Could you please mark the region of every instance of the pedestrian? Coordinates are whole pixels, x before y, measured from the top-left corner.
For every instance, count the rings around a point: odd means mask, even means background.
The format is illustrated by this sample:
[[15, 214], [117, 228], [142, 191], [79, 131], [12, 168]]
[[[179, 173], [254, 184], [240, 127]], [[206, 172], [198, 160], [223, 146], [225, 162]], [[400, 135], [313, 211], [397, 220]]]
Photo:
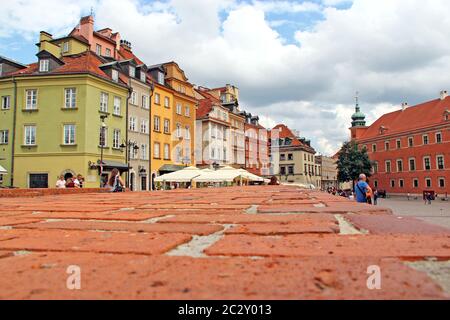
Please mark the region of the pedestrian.
[[377, 206], [378, 204], [378, 198], [379, 196], [378, 191], [376, 188], [373, 195], [374, 197], [374, 205]]
[[407, 200], [410, 201], [410, 193], [408, 193], [407, 196]]
[[66, 187], [66, 182], [63, 175], [61, 175], [57, 181], [56, 184], [56, 188], [59, 189], [65, 189]]
[[428, 205], [431, 205], [432, 203], [432, 195], [430, 192], [427, 197], [428, 201]]
[[107, 184], [107, 188], [109, 188], [111, 192], [117, 193], [118, 192], [125, 192], [125, 185], [123, 179], [121, 178], [119, 170], [115, 168], [115, 169], [112, 170]]
[[75, 188], [75, 184], [72, 178], [68, 178], [66, 182], [66, 188]]
[[83, 188], [84, 184], [84, 179], [82, 175], [80, 174], [78, 174], [76, 179], [78, 182], [78, 184], [79, 188]]
[[359, 203], [368, 203], [370, 197], [370, 204], [371, 202], [371, 197], [372, 191], [370, 187], [367, 182], [367, 178], [365, 174], [361, 174], [359, 177], [359, 181], [356, 184], [354, 192], [355, 192], [356, 196], [356, 201]]

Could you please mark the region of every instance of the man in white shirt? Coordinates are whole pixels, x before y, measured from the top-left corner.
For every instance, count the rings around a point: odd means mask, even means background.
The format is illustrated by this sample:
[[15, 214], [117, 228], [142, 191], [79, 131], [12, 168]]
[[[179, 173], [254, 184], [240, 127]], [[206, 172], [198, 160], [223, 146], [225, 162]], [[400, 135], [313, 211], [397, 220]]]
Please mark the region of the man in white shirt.
[[56, 188], [58, 189], [62, 189], [66, 188], [66, 182], [64, 178], [64, 176], [59, 176], [61, 177], [57, 180], [56, 184]]

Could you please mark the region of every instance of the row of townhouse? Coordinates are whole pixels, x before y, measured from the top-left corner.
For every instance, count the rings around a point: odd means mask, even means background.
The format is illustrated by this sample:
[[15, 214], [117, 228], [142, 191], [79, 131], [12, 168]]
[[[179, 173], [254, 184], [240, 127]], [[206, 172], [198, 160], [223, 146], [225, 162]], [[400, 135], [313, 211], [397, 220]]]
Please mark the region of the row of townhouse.
[[[133, 53], [131, 43], [121, 38], [121, 34], [108, 28], [95, 31], [93, 16], [86, 16], [66, 37], [54, 38], [49, 33], [41, 32], [38, 45], [37, 62], [27, 65], [0, 56], [0, 172], [0, 186], [27, 188], [45, 188], [54, 186], [59, 176], [67, 178], [80, 174], [85, 178], [85, 187], [101, 187], [113, 168], [119, 169], [131, 190], [142, 191], [152, 189], [154, 177], [178, 170], [190, 165], [215, 166], [226, 164], [248, 169], [262, 175], [268, 174], [269, 162], [267, 130], [258, 124], [259, 119], [239, 110], [239, 90], [230, 84], [222, 88], [208, 89], [194, 86], [176, 62], [147, 65]], [[211, 102], [205, 111], [205, 99]]]

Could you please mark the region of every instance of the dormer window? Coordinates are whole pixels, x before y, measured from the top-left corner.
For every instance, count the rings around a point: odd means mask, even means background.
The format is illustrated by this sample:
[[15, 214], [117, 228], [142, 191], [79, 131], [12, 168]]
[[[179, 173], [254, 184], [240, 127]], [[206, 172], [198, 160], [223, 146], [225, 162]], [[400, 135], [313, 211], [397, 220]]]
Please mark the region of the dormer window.
[[162, 85], [164, 85], [164, 79], [165, 81], [164, 77], [164, 74], [162, 72], [158, 72], [158, 83]]
[[62, 53], [65, 53], [69, 52], [69, 42], [64, 42], [62, 46]]
[[146, 82], [146, 73], [143, 71], [140, 72], [140, 77], [142, 82]]
[[[444, 121], [449, 121], [450, 119], [450, 111], [448, 110], [447, 109], [444, 113]], [[1, 63], [0, 65], [0, 76], [1, 74]]]
[[135, 78], [136, 74], [136, 70], [135, 67], [131, 66], [129, 66], [129, 76], [133, 78]]
[[112, 79], [114, 82], [118, 82], [119, 80], [119, 73], [118, 71], [113, 69], [112, 72]]
[[106, 47], [105, 56], [107, 57], [111, 57], [111, 49], [107, 48]]
[[39, 63], [39, 71], [42, 72], [48, 72], [49, 70], [49, 60], [47, 59], [41, 59]]

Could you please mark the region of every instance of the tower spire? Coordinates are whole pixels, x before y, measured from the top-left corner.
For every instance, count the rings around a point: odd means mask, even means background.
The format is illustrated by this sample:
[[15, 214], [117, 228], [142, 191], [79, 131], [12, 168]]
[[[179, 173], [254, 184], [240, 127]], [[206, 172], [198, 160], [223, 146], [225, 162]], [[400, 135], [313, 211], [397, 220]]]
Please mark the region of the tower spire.
[[352, 117], [352, 127], [365, 127], [366, 125], [365, 116], [361, 111], [359, 104], [359, 93], [357, 90], [355, 97], [355, 112]]

